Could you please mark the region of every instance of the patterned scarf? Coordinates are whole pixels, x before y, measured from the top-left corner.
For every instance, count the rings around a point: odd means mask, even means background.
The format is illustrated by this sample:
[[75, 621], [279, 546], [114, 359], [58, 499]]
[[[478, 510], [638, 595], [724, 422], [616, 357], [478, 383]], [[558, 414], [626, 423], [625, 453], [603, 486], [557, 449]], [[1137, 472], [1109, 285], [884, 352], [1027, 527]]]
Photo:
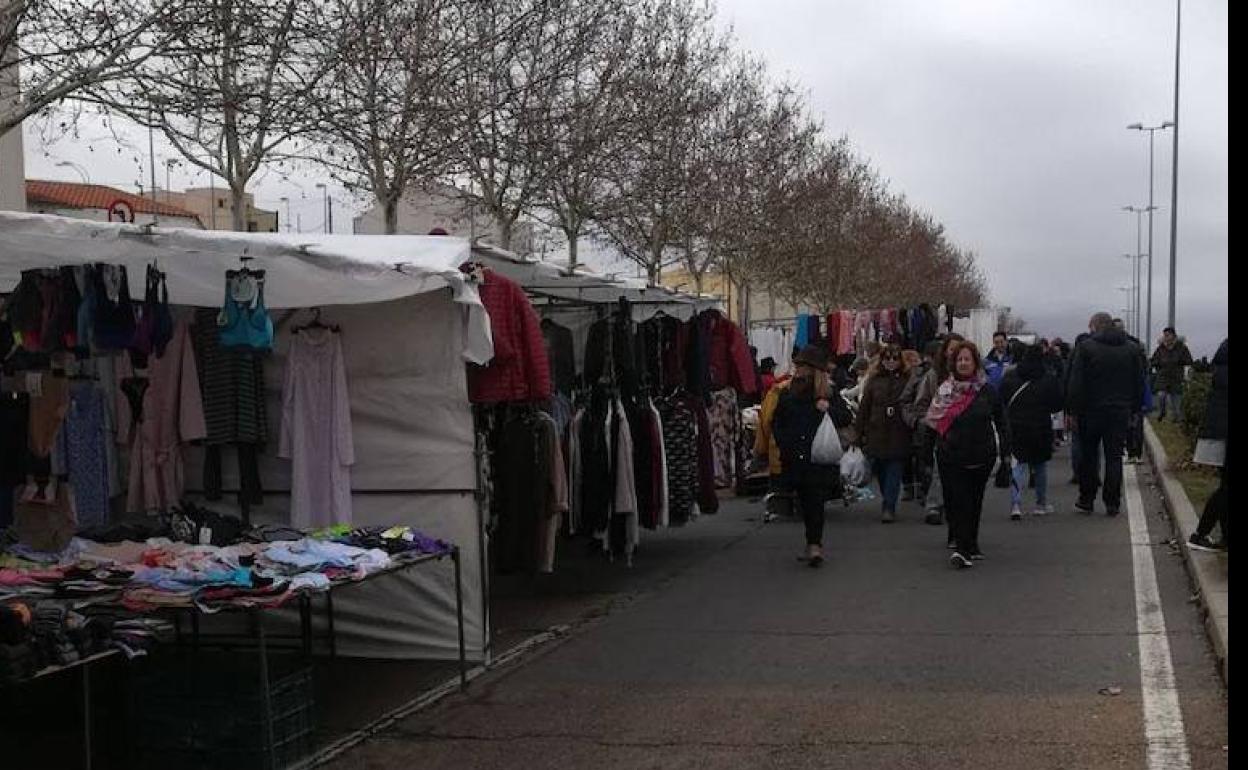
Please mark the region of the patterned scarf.
[[963, 381], [950, 377], [940, 385], [933, 398], [925, 419], [927, 425], [937, 431], [940, 436], [945, 436], [956, 418], [969, 408], [986, 382], [986, 375], [981, 370], [973, 380]]

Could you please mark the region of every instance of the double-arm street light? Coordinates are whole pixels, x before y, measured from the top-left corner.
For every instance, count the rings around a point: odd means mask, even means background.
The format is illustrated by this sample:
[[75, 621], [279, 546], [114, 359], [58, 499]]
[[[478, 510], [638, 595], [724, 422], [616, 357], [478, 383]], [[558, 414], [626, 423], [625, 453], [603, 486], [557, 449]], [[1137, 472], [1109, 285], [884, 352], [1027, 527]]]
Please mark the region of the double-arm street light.
[[1156, 131], [1175, 127], [1171, 121], [1165, 121], [1155, 126], [1147, 126], [1140, 122], [1134, 123], [1127, 126], [1128, 130], [1136, 130], [1149, 133], [1149, 184], [1148, 223], [1148, 242], [1147, 255], [1148, 259], [1146, 299], [1145, 341], [1146, 349], [1151, 349], [1152, 315], [1153, 283], [1153, 244], [1154, 228], [1153, 224], [1154, 196], [1154, 136]]

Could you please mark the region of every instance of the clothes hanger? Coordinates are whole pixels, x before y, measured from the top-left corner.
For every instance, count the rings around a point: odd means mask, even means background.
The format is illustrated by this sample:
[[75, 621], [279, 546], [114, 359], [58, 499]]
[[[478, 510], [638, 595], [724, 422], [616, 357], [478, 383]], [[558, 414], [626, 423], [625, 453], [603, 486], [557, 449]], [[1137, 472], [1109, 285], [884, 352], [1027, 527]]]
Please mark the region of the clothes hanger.
[[340, 327], [336, 324], [325, 325], [321, 320], [321, 307], [312, 307], [313, 319], [309, 322], [305, 324], [296, 326], [292, 328], [292, 333], [298, 333], [307, 330], [318, 330], [325, 329], [333, 333], [340, 333]]

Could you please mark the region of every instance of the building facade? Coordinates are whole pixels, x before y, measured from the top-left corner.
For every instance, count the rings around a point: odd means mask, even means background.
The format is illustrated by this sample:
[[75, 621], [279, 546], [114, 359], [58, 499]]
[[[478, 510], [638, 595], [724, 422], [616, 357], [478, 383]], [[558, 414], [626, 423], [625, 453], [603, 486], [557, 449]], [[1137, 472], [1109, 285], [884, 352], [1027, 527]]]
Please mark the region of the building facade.
[[203, 229], [199, 219], [193, 212], [178, 206], [129, 193], [110, 186], [56, 181], [26, 180], [25, 185], [25, 209], [31, 212], [98, 221], [109, 221], [109, 211], [119, 204], [121, 208], [133, 213], [133, 221], [137, 224], [158, 224], [162, 227], [193, 229]]
[[[743, 287], [736, 283], [729, 281], [723, 273], [711, 270], [703, 275], [701, 293], [714, 295], [723, 301], [726, 314], [734, 323], [743, 324], [773, 320], [791, 320], [800, 312], [806, 312], [759, 287], [747, 286]], [[690, 272], [682, 268], [668, 269], [661, 275], [660, 284], [669, 288], [695, 294], [698, 290], [697, 282]]]
[[[194, 214], [202, 224], [204, 229], [229, 231], [233, 229], [233, 200], [228, 188], [189, 188], [181, 192], [158, 189], [156, 196], [158, 200], [184, 209]], [[253, 194], [245, 193], [244, 198], [246, 231], [251, 232], [278, 232], [280, 226], [278, 212], [256, 208]]]

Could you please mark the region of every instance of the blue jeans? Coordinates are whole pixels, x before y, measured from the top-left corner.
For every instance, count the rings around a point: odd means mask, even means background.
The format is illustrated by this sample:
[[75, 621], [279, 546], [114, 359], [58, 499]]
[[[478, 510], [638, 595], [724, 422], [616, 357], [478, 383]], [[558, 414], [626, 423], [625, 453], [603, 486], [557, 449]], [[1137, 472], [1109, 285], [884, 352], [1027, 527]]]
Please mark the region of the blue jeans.
[[893, 460], [872, 460], [873, 472], [879, 483], [883, 501], [883, 509], [892, 512], [896, 511], [906, 464], [906, 460], [901, 459]]
[[1012, 469], [1011, 499], [1012, 507], [1022, 507], [1023, 490], [1027, 487], [1029, 467], [1034, 477], [1036, 500], [1037, 506], [1043, 506], [1047, 504], [1047, 462], [1029, 463], [1017, 462]]
[[1171, 421], [1178, 422], [1182, 422], [1182, 392], [1162, 391], [1156, 394], [1156, 398], [1158, 407], [1158, 420], [1164, 419], [1168, 416]]

